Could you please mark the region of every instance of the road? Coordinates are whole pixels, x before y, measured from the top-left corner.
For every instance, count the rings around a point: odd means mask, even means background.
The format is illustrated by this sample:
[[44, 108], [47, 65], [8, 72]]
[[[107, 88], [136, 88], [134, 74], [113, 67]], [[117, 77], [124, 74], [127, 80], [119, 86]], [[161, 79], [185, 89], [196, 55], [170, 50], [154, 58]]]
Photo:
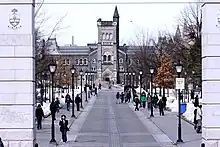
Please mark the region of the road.
[[[95, 101], [84, 122], [81, 127], [80, 131], [77, 133], [77, 137], [72, 141], [62, 146], [77, 147], [160, 147], [160, 146], [142, 122], [130, 107], [126, 104], [116, 104], [115, 100], [115, 96], [117, 91], [116, 89], [110, 90], [106, 89], [101, 91]], [[73, 140], [70, 137], [69, 140]]]

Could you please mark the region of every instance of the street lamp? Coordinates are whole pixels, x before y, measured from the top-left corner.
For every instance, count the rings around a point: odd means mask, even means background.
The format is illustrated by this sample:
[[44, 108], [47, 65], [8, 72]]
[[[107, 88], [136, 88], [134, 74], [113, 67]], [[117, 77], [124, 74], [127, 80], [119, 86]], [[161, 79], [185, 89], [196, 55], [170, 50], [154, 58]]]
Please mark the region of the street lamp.
[[151, 80], [151, 113], [150, 117], [154, 117], [153, 110], [153, 102], [152, 104], [153, 100], [153, 80], [154, 68], [152, 67], [150, 68]]
[[[183, 142], [181, 135], [181, 113], [180, 108], [181, 110], [180, 100], [180, 96], [181, 98], [180, 93], [180, 89], [178, 89], [178, 98], [179, 96], [178, 103], [178, 136], [177, 143]], [[176, 71], [178, 75], [178, 77], [179, 79], [182, 71], [182, 63], [181, 65], [180, 60], [176, 66]]]
[[129, 73], [129, 85], [131, 88], [131, 77], [132, 73]]
[[140, 97], [141, 95], [142, 83], [142, 76], [143, 72], [141, 71], [139, 72], [140, 76]]
[[87, 95], [87, 83], [88, 77], [88, 73], [87, 69], [85, 73], [86, 77], [86, 81], [85, 88], [86, 100], [84, 101], [88, 102]]
[[81, 68], [80, 73], [81, 85], [81, 94], [80, 92], [81, 100], [81, 108], [83, 108], [82, 101], [82, 82], [83, 78], [82, 80], [83, 72]]
[[[52, 61], [53, 62], [49, 64], [49, 70], [52, 76], [52, 103], [55, 103], [54, 92], [54, 75], [56, 71], [57, 67], [57, 64], [56, 63]], [[50, 142], [56, 142], [55, 137], [55, 131], [54, 127], [55, 115], [54, 117], [55, 113], [50, 113], [53, 115], [52, 118], [51, 134], [51, 138]]]
[[75, 102], [74, 99], [75, 99], [74, 96], [74, 75], [75, 71], [74, 64], [71, 69], [69, 70], [71, 70], [72, 78], [72, 116], [70, 116], [75, 118], [74, 109]]
[[132, 85], [134, 86], [132, 86], [134, 89], [135, 77], [135, 73], [132, 73], [133, 77], [133, 84]]

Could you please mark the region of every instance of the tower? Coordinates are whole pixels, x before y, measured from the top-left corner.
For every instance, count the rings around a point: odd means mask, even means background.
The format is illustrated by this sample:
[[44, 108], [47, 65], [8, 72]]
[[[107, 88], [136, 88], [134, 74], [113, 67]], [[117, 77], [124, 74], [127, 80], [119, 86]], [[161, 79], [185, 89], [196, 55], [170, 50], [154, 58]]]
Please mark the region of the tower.
[[120, 19], [119, 15], [118, 10], [116, 5], [115, 8], [113, 16], [113, 22], [117, 22], [116, 29], [116, 41], [117, 55], [117, 84], [120, 84], [120, 77], [119, 68], [120, 70], [119, 65], [119, 60], [118, 62], [119, 58], [119, 17]]
[[100, 17], [97, 21], [98, 33], [98, 41], [97, 60], [98, 58], [97, 67], [97, 74], [99, 81], [112, 81], [115, 83], [117, 82], [118, 60], [119, 37], [119, 17], [117, 7], [115, 7], [115, 10], [113, 16], [113, 20], [111, 21], [103, 21]]

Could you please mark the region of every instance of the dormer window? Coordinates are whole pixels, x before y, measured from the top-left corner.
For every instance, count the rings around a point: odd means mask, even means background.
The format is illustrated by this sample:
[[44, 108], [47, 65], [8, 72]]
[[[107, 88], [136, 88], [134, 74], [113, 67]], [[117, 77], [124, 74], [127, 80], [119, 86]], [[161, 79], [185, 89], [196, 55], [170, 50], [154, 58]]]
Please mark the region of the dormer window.
[[123, 59], [121, 57], [119, 60], [119, 63], [123, 63]]
[[105, 54], [103, 57], [103, 61], [107, 61], [107, 56]]
[[111, 61], [111, 55], [108, 55], [108, 61]]
[[77, 58], [75, 61], [76, 66], [77, 65], [79, 65], [79, 60]]
[[66, 65], [70, 65], [70, 60], [68, 58], [66, 61]]
[[80, 59], [79, 62], [80, 65], [84, 64], [83, 63], [83, 59]]

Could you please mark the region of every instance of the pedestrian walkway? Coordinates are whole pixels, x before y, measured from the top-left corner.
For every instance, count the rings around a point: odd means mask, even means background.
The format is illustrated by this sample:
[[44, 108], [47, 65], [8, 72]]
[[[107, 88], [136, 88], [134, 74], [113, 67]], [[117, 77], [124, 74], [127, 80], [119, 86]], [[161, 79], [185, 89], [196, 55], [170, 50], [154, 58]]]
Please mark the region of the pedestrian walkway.
[[[178, 121], [177, 113], [175, 112], [173, 112], [165, 111], [165, 116], [159, 116], [159, 111], [158, 109], [154, 109], [154, 117], [152, 118], [150, 118], [152, 122], [160, 128], [162, 132], [163, 132], [175, 143], [177, 139], [178, 135], [177, 133]], [[202, 142], [202, 135], [195, 132], [194, 127], [193, 125], [189, 123], [182, 119], [181, 121], [182, 123], [182, 138], [184, 142], [185, 143], [178, 144], [179, 147], [200, 147]], [[150, 111], [147, 110], [147, 109], [143, 109], [141, 110], [146, 116], [150, 116]]]
[[[55, 127], [55, 137], [57, 144], [49, 144], [49, 143], [51, 139], [51, 127], [52, 119], [50, 115], [48, 118], [44, 118], [42, 122], [42, 129], [40, 130], [36, 130], [36, 142], [38, 143], [39, 147], [50, 147], [57, 146], [61, 141], [61, 134], [59, 128], [60, 128], [59, 123], [60, 119], [63, 114], [67, 116], [67, 120], [69, 121], [69, 127], [71, 127], [71, 126], [75, 120], [76, 119], [71, 117], [72, 113], [72, 111], [70, 108], [70, 111], [67, 111], [66, 106], [65, 104], [64, 108], [60, 109], [59, 113], [56, 114]], [[80, 109], [80, 111], [76, 111], [76, 105], [75, 108], [75, 116], [77, 117], [76, 121], [79, 118], [81, 114], [87, 106], [88, 103], [84, 101], [86, 100], [84, 99], [83, 99], [83, 105], [84, 109]], [[93, 99], [94, 99], [95, 96], [92, 96], [91, 99], [87, 99], [90, 101]], [[86, 98], [85, 97], [83, 94], [83, 98]], [[69, 107], [72, 108], [71, 106]]]
[[149, 130], [141, 121], [129, 107], [127, 104], [116, 104], [115, 97], [117, 91], [113, 89], [105, 89], [101, 90], [97, 97], [95, 101], [91, 101], [86, 109], [86, 113], [82, 113], [82, 117], [74, 122], [74, 127], [71, 127], [69, 134], [69, 138], [73, 138], [67, 143], [64, 143], [59, 146], [66, 147], [160, 147], [160, 144], [156, 141], [154, 137]]

